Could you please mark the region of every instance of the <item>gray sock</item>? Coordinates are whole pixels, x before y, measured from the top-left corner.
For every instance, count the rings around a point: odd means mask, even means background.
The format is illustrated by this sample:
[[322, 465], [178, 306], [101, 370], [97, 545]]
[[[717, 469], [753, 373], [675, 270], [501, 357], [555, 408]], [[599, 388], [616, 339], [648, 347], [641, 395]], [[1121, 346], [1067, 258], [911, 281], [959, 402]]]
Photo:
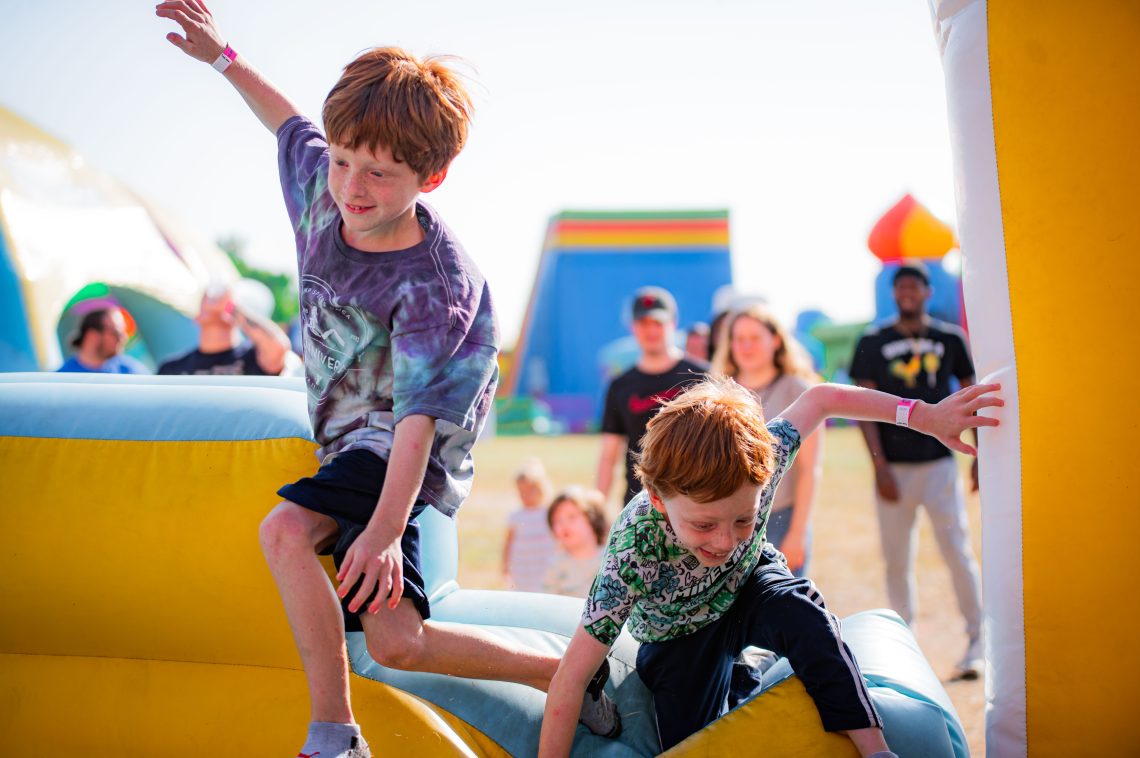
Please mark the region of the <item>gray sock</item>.
[[314, 721], [310, 723], [306, 741], [297, 758], [363, 758], [369, 754], [367, 746], [361, 735], [359, 725], [353, 724]]

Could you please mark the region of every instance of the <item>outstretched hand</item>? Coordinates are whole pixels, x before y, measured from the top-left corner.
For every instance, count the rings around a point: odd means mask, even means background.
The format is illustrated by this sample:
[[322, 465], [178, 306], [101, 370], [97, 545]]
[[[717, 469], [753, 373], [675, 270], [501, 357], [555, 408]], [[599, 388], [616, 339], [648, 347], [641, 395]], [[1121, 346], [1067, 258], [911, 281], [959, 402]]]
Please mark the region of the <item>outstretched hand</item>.
[[392, 539], [379, 534], [366, 528], [349, 547], [336, 578], [340, 583], [336, 593], [341, 600], [346, 597], [359, 580], [363, 580], [359, 589], [350, 601], [348, 609], [355, 614], [376, 588], [377, 592], [366, 612], [377, 613], [386, 599], [389, 609], [394, 609], [402, 597], [403, 588], [401, 534]]
[[185, 36], [172, 32], [166, 35], [167, 40], [193, 58], [211, 64], [225, 49], [226, 43], [217, 28], [210, 12], [202, 0], [170, 0], [156, 5], [156, 16], [173, 20], [181, 26]]
[[945, 398], [934, 406], [928, 406], [928, 412], [922, 420], [920, 430], [934, 437], [951, 449], [971, 455], [976, 456], [977, 452], [975, 448], [961, 440], [961, 435], [966, 429], [987, 426], [999, 426], [999, 420], [990, 417], [975, 415], [979, 410], [989, 407], [1004, 407], [1004, 401], [994, 393], [1000, 390], [1000, 384], [977, 384], [965, 388]]

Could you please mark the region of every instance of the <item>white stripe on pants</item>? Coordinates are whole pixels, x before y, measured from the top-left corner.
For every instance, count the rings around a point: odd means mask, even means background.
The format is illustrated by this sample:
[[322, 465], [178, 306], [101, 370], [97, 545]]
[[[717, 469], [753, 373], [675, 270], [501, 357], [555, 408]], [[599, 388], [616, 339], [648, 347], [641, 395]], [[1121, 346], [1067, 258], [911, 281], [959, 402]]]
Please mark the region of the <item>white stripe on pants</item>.
[[916, 518], [918, 507], [923, 505], [931, 522], [938, 546], [950, 572], [959, 608], [966, 621], [967, 632], [971, 639], [979, 636], [981, 624], [980, 571], [970, 543], [963, 489], [956, 464], [952, 456], [925, 463], [889, 463], [897, 484], [899, 501], [885, 501], [875, 492], [882, 550], [886, 565], [886, 585], [890, 604], [908, 624], [912, 624], [917, 606], [916, 596], [915, 563], [917, 553]]

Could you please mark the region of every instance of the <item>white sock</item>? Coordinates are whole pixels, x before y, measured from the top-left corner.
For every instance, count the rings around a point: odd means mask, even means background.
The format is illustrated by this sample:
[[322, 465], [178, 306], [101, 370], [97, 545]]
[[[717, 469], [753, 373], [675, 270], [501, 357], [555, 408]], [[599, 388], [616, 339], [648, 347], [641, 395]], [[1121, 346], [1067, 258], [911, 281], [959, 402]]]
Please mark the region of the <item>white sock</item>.
[[308, 758], [337, 758], [346, 754], [353, 746], [353, 738], [362, 736], [358, 724], [349, 724], [330, 722], [319, 722], [315, 721], [310, 723], [306, 742], [299, 755]]

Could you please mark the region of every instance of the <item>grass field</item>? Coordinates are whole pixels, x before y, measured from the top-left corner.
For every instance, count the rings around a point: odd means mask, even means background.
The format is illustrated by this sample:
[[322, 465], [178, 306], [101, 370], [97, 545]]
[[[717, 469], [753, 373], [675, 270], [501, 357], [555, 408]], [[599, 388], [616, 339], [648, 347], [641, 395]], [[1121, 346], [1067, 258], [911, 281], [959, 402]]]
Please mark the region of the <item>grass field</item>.
[[[863, 610], [887, 606], [872, 495], [873, 477], [857, 427], [828, 428], [824, 443], [824, 477], [812, 521], [816, 535], [811, 576], [823, 592], [832, 611], [841, 617]], [[543, 461], [556, 488], [572, 484], [593, 484], [599, 443], [596, 436], [578, 435], [561, 437], [503, 437], [481, 441], [475, 449], [476, 477], [472, 495], [461, 509], [458, 523], [460, 544], [459, 582], [466, 588], [501, 588], [501, 554], [507, 514], [517, 506], [512, 474], [526, 457], [535, 456]], [[972, 755], [984, 756], [983, 682], [948, 681], [953, 666], [965, 650], [966, 640], [963, 623], [957, 609], [949, 579], [926, 521], [922, 519], [918, 562], [919, 604], [915, 633], [932, 667], [941, 678], [963, 722]], [[975, 549], [981, 555], [978, 496], [970, 495], [967, 503]], [[621, 506], [611, 502], [611, 518]]]

